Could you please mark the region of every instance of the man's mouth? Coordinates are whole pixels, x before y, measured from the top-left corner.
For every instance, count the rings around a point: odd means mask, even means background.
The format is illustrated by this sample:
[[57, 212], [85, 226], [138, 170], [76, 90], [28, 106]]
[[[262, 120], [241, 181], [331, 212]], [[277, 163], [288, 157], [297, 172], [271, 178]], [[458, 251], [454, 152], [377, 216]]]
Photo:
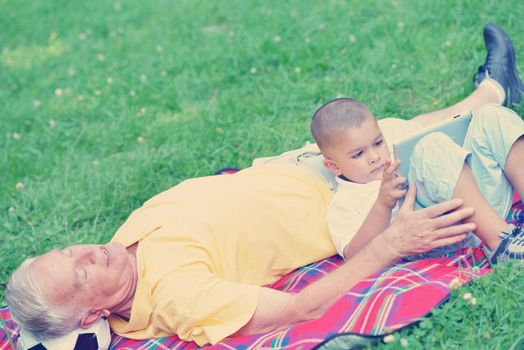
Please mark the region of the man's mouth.
[[106, 259], [106, 266], [109, 268], [111, 261], [111, 256], [108, 250], [104, 247], [103, 246], [102, 250]]

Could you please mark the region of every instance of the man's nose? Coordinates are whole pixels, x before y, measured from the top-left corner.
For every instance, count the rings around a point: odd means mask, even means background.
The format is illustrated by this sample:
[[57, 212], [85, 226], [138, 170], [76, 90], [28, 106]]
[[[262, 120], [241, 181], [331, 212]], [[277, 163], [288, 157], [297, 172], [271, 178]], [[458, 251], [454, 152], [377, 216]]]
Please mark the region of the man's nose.
[[92, 249], [88, 248], [81, 251], [77, 256], [77, 260], [79, 264], [84, 265], [95, 264], [96, 262], [96, 253], [94, 249]]

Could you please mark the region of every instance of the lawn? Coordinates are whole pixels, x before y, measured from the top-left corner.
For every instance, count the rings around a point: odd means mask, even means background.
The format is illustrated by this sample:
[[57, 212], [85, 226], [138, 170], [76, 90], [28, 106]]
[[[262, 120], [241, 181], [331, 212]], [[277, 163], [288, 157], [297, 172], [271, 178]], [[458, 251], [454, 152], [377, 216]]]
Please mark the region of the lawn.
[[[378, 117], [394, 116], [406, 118], [450, 105], [473, 91], [472, 77], [485, 57], [481, 28], [492, 21], [505, 28], [514, 41], [520, 71], [524, 73], [524, 1], [338, 1], [253, 1], [231, 0], [201, 1], [58, 1], [0, 0], [0, 162], [2, 178], [0, 185], [0, 282], [4, 282], [23, 259], [57, 247], [79, 243], [106, 242], [135, 207], [154, 195], [187, 178], [209, 175], [221, 167], [248, 167], [253, 158], [276, 154], [310, 142], [309, 123], [312, 112], [321, 104], [337, 96], [352, 96], [366, 103]], [[523, 348], [524, 319], [518, 300], [522, 300], [521, 265], [513, 264], [469, 288], [479, 301], [474, 311], [461, 303], [462, 292], [455, 292], [451, 302], [430, 319], [402, 333], [409, 343], [424, 348]], [[488, 335], [474, 326], [492, 328]], [[389, 347], [401, 347], [399, 337]]]

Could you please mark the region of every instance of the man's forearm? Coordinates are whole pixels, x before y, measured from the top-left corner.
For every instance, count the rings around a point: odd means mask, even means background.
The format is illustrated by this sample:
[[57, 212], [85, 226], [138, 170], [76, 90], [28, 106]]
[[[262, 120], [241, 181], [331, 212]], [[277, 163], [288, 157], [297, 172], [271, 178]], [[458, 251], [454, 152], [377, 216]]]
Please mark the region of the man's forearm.
[[294, 301], [297, 310], [303, 310], [302, 318], [305, 320], [313, 319], [319, 317], [343, 295], [360, 281], [395, 262], [400, 256], [396, 255], [393, 251], [388, 249], [387, 242], [380, 236], [373, 240], [351, 259], [343, 265], [319, 280], [313, 283], [297, 294], [293, 296]]
[[385, 236], [381, 236], [373, 240], [353, 258], [332, 272], [308, 286], [300, 292], [293, 295], [280, 291], [262, 287], [260, 293], [256, 310], [249, 322], [236, 332], [235, 336], [280, 330], [298, 323], [318, 318], [343, 295], [360, 281], [383, 268], [387, 267], [399, 258], [393, 251], [388, 249], [389, 245]]

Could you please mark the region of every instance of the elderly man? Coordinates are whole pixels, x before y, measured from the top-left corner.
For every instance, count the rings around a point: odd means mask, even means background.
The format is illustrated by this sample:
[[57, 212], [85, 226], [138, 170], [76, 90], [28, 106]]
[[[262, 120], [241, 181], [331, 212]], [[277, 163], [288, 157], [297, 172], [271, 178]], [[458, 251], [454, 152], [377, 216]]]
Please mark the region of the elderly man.
[[117, 333], [130, 338], [141, 339], [177, 334], [181, 339], [195, 341], [200, 345], [217, 342], [228, 336], [281, 329], [302, 321], [318, 317], [341, 296], [360, 280], [402, 257], [459, 241], [474, 228], [473, 224], [455, 224], [473, 214], [472, 208], [460, 208], [463, 202], [458, 199], [420, 211], [412, 211], [414, 192], [410, 193], [399, 217], [389, 228], [352, 259], [329, 275], [294, 295], [262, 287], [298, 267], [335, 254], [326, 223], [326, 209], [332, 195], [327, 184], [300, 167], [284, 166], [260, 166], [250, 168], [233, 175], [200, 178], [188, 180], [154, 197], [133, 213], [115, 235], [111, 243], [103, 245], [80, 245], [54, 250], [24, 263], [13, 275], [6, 292], [6, 299], [14, 317], [28, 331], [45, 338], [65, 333], [76, 327], [87, 327], [101, 317], [109, 317], [112, 329]]

